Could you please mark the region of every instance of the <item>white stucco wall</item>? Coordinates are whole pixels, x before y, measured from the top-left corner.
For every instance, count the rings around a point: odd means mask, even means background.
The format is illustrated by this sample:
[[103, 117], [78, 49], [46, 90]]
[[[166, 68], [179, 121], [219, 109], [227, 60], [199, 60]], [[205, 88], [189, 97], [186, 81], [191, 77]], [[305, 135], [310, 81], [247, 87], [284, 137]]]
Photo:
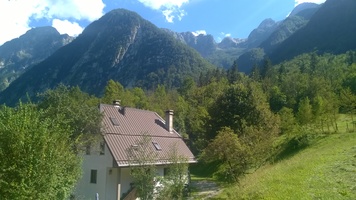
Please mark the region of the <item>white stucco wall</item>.
[[[77, 199], [94, 200], [98, 192], [100, 200], [111, 199], [117, 199], [117, 187], [119, 178], [118, 169], [113, 167], [113, 158], [110, 153], [106, 145], [105, 146], [105, 155], [100, 155], [98, 148], [94, 148], [90, 155], [83, 155], [82, 172], [82, 177], [79, 181], [75, 190], [74, 194]], [[90, 183], [91, 170], [97, 170], [97, 183]]]
[[129, 191], [131, 187], [130, 184], [131, 183], [133, 183], [133, 180], [131, 176], [130, 175], [130, 168], [120, 168], [121, 172], [120, 180], [121, 186], [121, 196], [125, 193]]
[[[113, 168], [114, 160], [109, 150], [105, 144], [105, 155], [100, 155], [99, 151], [99, 147], [93, 148], [93, 149], [90, 155], [83, 155], [82, 170], [83, 174], [76, 187], [74, 194], [76, 199], [85, 200], [95, 200], [97, 192], [99, 195], [99, 200], [118, 200], [118, 193], [120, 193], [120, 197], [131, 189], [131, 183], [133, 183], [133, 179], [130, 175], [130, 168]], [[97, 170], [97, 183], [90, 183], [91, 170]], [[163, 176], [165, 166], [157, 166], [157, 176]]]

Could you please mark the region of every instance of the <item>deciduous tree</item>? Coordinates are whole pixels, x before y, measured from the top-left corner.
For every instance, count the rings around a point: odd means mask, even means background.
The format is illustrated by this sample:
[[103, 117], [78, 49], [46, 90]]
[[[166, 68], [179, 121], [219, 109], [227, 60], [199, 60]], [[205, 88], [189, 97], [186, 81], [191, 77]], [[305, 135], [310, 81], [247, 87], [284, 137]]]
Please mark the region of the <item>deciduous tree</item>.
[[244, 145], [240, 140], [237, 134], [235, 134], [231, 128], [223, 127], [218, 133], [216, 137], [212, 141], [204, 150], [201, 157], [202, 160], [209, 163], [216, 162], [220, 163], [219, 170], [215, 174], [221, 178], [230, 181], [236, 182], [246, 171], [249, 167], [251, 160], [251, 155], [248, 149], [248, 146]]
[[80, 159], [73, 150], [74, 143], [71, 139], [74, 130], [72, 128], [68, 120], [61, 114], [54, 118], [48, 117], [48, 111], [40, 109], [39, 110], [32, 104], [21, 104], [16, 108], [2, 107], [0, 111], [0, 191], [1, 199], [7, 200], [18, 199], [40, 200], [55, 199], [68, 199], [80, 175]]

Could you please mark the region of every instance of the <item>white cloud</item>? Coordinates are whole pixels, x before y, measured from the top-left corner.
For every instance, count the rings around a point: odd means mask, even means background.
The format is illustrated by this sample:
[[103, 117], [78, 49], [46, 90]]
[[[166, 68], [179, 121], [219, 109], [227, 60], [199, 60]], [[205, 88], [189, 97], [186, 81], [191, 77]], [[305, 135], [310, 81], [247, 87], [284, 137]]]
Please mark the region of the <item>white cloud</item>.
[[310, 3], [313, 3], [320, 4], [325, 2], [327, 0], [295, 0], [295, 6], [296, 6], [303, 3], [308, 3], [306, 2]]
[[189, 0], [137, 0], [146, 6], [152, 9], [161, 11], [162, 13], [165, 17], [167, 22], [172, 23], [173, 23], [175, 18], [176, 18], [180, 21], [186, 14], [186, 13], [181, 7], [185, 4], [189, 3]]
[[[60, 0], [62, 1], [54, 0], [10, 0], [12, 1], [4, 0], [0, 0], [0, 27], [2, 27], [2, 31], [0, 31], [0, 45], [7, 41], [20, 36], [30, 29], [31, 20], [47, 19], [51, 23], [53, 18], [61, 20], [69, 20], [73, 22], [81, 20], [86, 20], [90, 22], [102, 16], [105, 5], [101, 0]], [[67, 28], [58, 26], [61, 30], [65, 30]], [[61, 23], [67, 27], [68, 23]], [[78, 27], [75, 28], [78, 32]], [[67, 34], [71, 34], [72, 31]]]
[[153, 9], [158, 10], [164, 8], [168, 8], [168, 9], [176, 7], [180, 8], [183, 4], [188, 3], [189, 3], [189, 0], [140, 0], [138, 1], [144, 4], [144, 5]]
[[225, 38], [226, 37], [231, 37], [233, 35], [230, 33], [226, 33], [222, 32], [219, 34]]
[[167, 21], [167, 22], [172, 23], [173, 23], [173, 21], [175, 17], [172, 15], [173, 11], [171, 10], [165, 10], [163, 11], [162, 12], [162, 13], [165, 17]]
[[203, 35], [207, 35], [207, 32], [204, 30], [198, 30], [194, 32], [191, 33], [195, 36], [197, 36], [202, 34]]
[[106, 5], [101, 1], [103, 0], [62, 0], [60, 1], [56, 0], [47, 0], [48, 6], [46, 9], [47, 13], [45, 12], [49, 18], [56, 17], [63, 19], [67, 19], [84, 20], [92, 21], [97, 19], [101, 17], [103, 14], [103, 9]]
[[79, 24], [75, 22], [71, 22], [67, 20], [63, 20], [55, 19], [52, 22], [52, 26], [57, 29], [60, 34], [64, 34], [67, 33], [68, 35], [75, 36], [80, 35], [78, 34], [82, 33], [83, 29]]

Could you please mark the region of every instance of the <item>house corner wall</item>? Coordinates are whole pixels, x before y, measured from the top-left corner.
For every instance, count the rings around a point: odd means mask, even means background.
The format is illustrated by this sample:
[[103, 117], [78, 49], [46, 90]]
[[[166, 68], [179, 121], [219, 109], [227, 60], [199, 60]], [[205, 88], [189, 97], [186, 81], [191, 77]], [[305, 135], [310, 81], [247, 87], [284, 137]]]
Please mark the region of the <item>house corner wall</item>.
[[[74, 194], [77, 199], [94, 200], [96, 199], [96, 193], [100, 194], [99, 195], [99, 199], [102, 200], [109, 199], [107, 200], [117, 199], [117, 187], [119, 179], [118, 178], [119, 168], [113, 168], [114, 159], [106, 145], [105, 146], [105, 154], [101, 156], [99, 152], [90, 153], [92, 155], [83, 155], [82, 170], [82, 177], [78, 182]], [[90, 183], [91, 174], [91, 170], [97, 170], [97, 183]]]

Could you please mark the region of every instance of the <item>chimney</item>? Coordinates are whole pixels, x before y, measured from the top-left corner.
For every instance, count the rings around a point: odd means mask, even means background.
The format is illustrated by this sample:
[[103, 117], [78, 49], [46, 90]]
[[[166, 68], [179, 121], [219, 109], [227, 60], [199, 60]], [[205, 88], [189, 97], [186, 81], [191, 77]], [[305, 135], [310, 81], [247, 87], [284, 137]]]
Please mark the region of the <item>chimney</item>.
[[120, 108], [120, 106], [121, 100], [114, 100], [113, 103], [114, 107]]
[[171, 133], [173, 130], [173, 110], [167, 110], [165, 113], [165, 119], [166, 123], [165, 123], [167, 131], [169, 131]]

